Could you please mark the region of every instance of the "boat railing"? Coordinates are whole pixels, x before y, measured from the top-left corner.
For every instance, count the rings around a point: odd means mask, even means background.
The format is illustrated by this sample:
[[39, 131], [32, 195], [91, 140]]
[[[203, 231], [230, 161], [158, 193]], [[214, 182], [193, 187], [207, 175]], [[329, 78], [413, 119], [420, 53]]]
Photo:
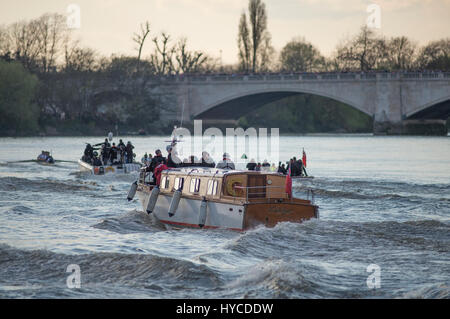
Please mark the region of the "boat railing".
[[143, 184], [151, 184], [153, 177], [153, 173], [151, 172], [147, 172], [145, 167], [140, 169], [139, 178], [139, 182]]
[[[272, 200], [280, 200], [293, 202], [294, 198], [291, 196], [289, 199], [286, 195], [285, 186], [233, 186], [234, 189], [239, 189], [244, 190], [246, 203], [253, 202], [251, 203], [259, 202], [264, 203], [268, 203]], [[305, 199], [311, 202], [314, 206], [315, 199], [315, 195], [313, 189], [307, 188], [303, 189], [305, 193]], [[242, 200], [242, 197], [234, 196], [234, 201]]]

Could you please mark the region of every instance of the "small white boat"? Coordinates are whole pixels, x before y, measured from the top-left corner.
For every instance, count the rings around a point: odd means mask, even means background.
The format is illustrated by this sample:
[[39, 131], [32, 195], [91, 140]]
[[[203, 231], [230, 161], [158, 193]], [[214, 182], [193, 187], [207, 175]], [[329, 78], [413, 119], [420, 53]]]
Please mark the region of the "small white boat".
[[279, 222], [287, 221], [294, 222], [301, 222], [308, 219], [319, 217], [319, 208], [314, 203], [312, 191], [308, 194], [308, 199], [291, 198], [286, 191], [286, 176], [279, 173], [247, 171], [225, 170], [214, 168], [191, 167], [164, 170], [161, 174], [159, 186], [152, 185], [149, 181], [151, 174], [142, 169], [139, 180], [133, 183], [128, 194], [129, 201], [137, 194], [144, 210], [162, 223], [175, 227], [210, 228], [221, 228], [242, 231], [262, 224], [269, 227], [273, 227]]
[[142, 166], [140, 163], [132, 163], [118, 164], [98, 166], [93, 166], [92, 164], [85, 162], [80, 159], [78, 162], [80, 170], [86, 172], [90, 172], [95, 175], [102, 175], [111, 173], [118, 174], [122, 174], [134, 172], [139, 172]]

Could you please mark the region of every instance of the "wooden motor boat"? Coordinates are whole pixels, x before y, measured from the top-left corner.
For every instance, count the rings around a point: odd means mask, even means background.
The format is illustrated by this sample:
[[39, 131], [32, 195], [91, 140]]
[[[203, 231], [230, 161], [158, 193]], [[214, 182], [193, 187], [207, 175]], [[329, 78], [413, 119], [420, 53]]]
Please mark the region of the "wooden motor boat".
[[240, 231], [246, 230], [262, 224], [270, 228], [281, 222], [300, 222], [313, 218], [319, 218], [319, 211], [318, 206], [314, 205], [314, 198], [311, 190], [311, 199], [302, 199], [290, 197], [286, 191], [286, 176], [277, 173], [248, 171], [225, 170], [214, 168], [186, 167], [165, 170], [161, 173], [159, 186], [152, 185], [149, 178], [151, 174], [142, 169], [140, 175], [139, 180], [133, 183], [128, 195], [128, 201], [137, 195], [144, 210], [151, 214], [159, 221], [167, 225], [178, 227], [209, 228], [223, 228]]

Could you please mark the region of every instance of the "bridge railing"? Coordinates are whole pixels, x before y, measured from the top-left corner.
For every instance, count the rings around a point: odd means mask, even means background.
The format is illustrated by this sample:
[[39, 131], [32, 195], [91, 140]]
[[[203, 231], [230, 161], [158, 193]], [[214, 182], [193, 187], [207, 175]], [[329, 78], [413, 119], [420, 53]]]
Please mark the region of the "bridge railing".
[[415, 80], [428, 80], [450, 78], [450, 72], [357, 72], [351, 73], [344, 72], [340, 73], [272, 73], [250, 74], [197, 74], [171, 75], [160, 77], [155, 77], [155, 81], [172, 83], [175, 82], [191, 82], [195, 83], [200, 82], [225, 82], [254, 81], [314, 81], [323, 80], [327, 81], [376, 80], [398, 79]]

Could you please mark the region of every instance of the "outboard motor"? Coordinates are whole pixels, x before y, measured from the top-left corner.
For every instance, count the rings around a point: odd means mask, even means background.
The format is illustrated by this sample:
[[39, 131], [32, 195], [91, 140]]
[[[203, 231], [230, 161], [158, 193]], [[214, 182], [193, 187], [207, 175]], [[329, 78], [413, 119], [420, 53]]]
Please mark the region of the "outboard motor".
[[135, 181], [131, 186], [127, 196], [128, 201], [131, 201], [134, 197], [136, 193], [138, 185], [137, 181]]
[[168, 213], [170, 218], [171, 217], [174, 216], [178, 207], [178, 205], [180, 201], [182, 193], [181, 189], [179, 189], [174, 192], [170, 205]]
[[154, 187], [150, 195], [146, 209], [147, 213], [150, 214], [152, 213], [156, 204], [160, 190], [159, 186], [155, 186], [157, 187]]
[[207, 215], [207, 201], [204, 197], [202, 201], [202, 203], [201, 201], [199, 216], [198, 224], [200, 228], [203, 228], [205, 224]]

